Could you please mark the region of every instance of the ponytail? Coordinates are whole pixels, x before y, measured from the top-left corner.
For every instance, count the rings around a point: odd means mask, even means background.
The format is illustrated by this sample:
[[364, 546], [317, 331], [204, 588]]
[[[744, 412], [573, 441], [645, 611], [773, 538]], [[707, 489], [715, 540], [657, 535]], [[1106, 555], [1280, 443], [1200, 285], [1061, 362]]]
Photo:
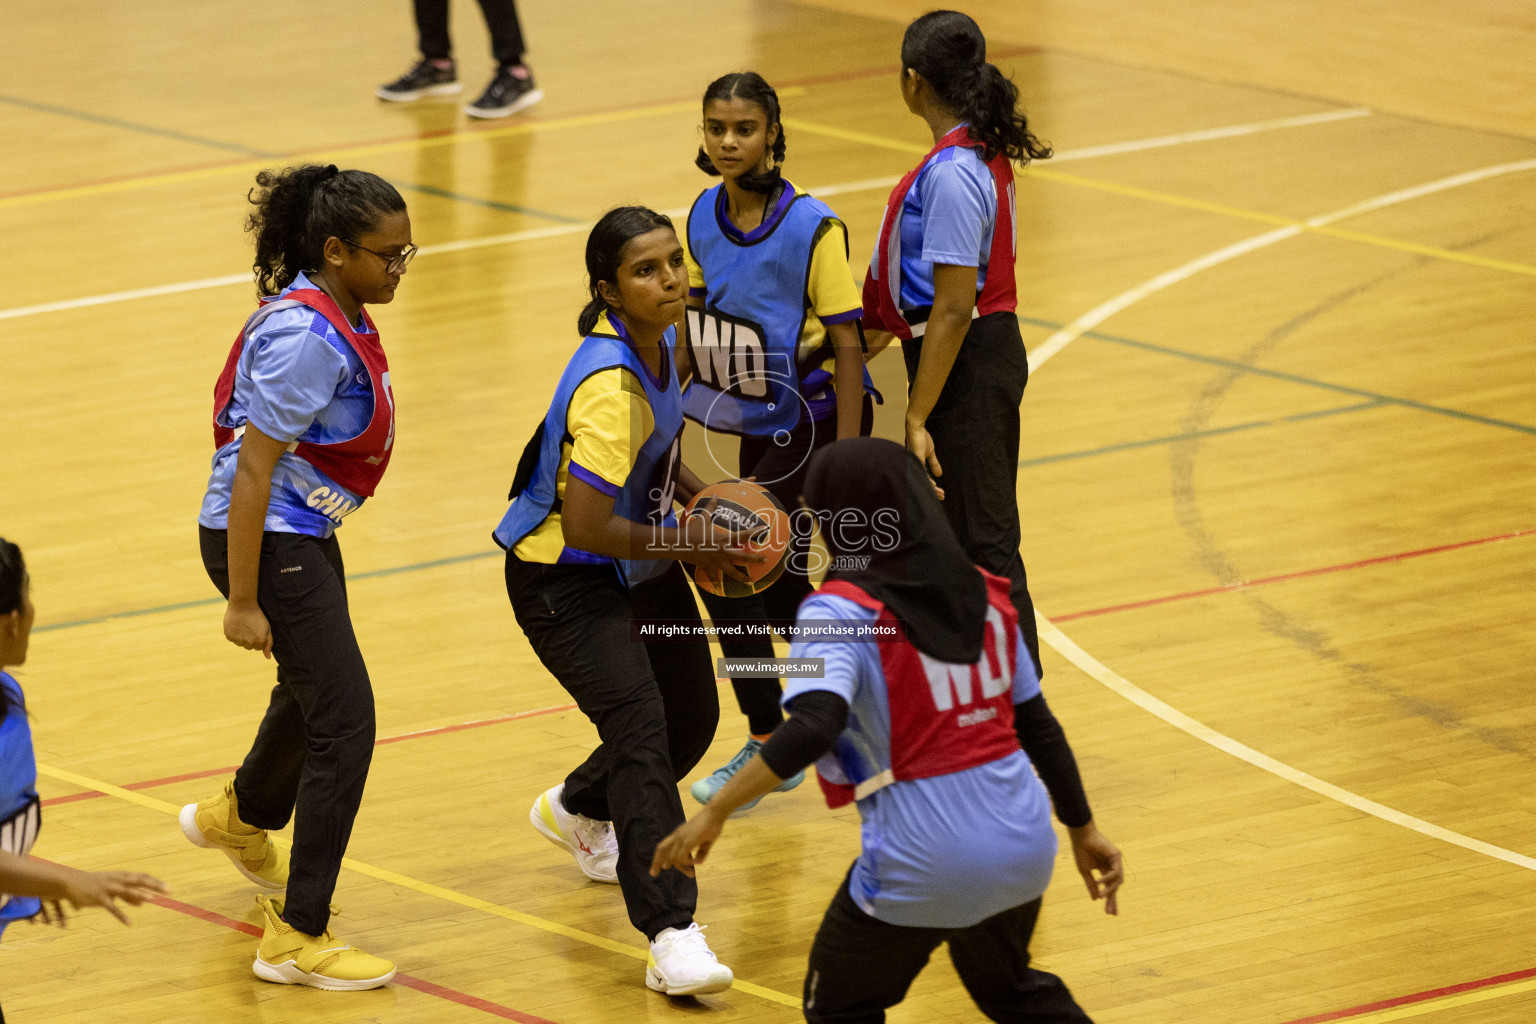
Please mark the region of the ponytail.
[[[20, 548], [15, 544], [0, 537], [0, 617], [21, 611], [28, 577], [25, 563]], [[19, 693], [8, 687], [0, 686], [0, 720], [6, 719], [13, 710], [26, 711]]]
[[382, 215], [406, 210], [405, 202], [393, 185], [373, 173], [359, 170], [340, 170], [334, 165], [305, 164], [280, 171], [262, 170], [256, 177], [257, 187], [247, 193], [253, 207], [244, 227], [256, 237], [256, 257], [253, 265], [259, 296], [276, 295], [290, 285], [300, 272], [320, 269], [324, 246], [328, 238], [354, 239], [374, 229]]
[[[765, 114], [765, 131], [777, 127], [778, 133], [770, 151], [771, 165], [766, 171], [743, 174], [736, 179], [739, 186], [748, 191], [771, 195], [782, 183], [782, 167], [786, 152], [785, 132], [781, 120], [779, 101], [776, 92], [758, 73], [749, 71], [728, 74], [716, 79], [707, 88], [701, 104], [706, 111], [711, 102], [741, 99], [758, 106]], [[706, 149], [701, 144], [695, 159], [696, 166], [706, 174], [718, 177], [720, 173], [708, 156]]]
[[970, 135], [983, 144], [983, 158], [989, 161], [1001, 152], [1017, 163], [1048, 158], [1053, 151], [1033, 135], [1018, 104], [1018, 87], [993, 64], [986, 60], [986, 42], [979, 28], [968, 15], [948, 10], [925, 13], [909, 26], [902, 41], [902, 68], [914, 70], [931, 85], [940, 101], [969, 124]]
[[617, 283], [617, 272], [623, 261], [623, 250], [631, 240], [659, 228], [673, 229], [672, 221], [666, 216], [641, 206], [626, 206], [610, 210], [595, 224], [588, 237], [585, 253], [585, 261], [589, 282], [590, 298], [578, 316], [578, 333], [583, 336], [589, 335], [602, 315], [610, 310], [600, 292], [599, 282]]

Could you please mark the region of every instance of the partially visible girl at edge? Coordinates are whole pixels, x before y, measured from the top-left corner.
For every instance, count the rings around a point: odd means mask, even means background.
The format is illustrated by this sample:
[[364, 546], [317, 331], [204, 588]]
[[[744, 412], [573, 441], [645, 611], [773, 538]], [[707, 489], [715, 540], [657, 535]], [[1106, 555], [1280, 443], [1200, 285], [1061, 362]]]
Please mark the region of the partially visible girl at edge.
[[[692, 375], [684, 399], [684, 414], [712, 430], [740, 436], [739, 477], [756, 479], [793, 514], [810, 455], [836, 440], [870, 433], [873, 386], [865, 373], [860, 328], [861, 298], [848, 264], [848, 230], [829, 207], [781, 176], [787, 147], [777, 94], [761, 76], [751, 71], [725, 75], [710, 84], [703, 97], [703, 142], [695, 163], [706, 173], [723, 179], [696, 198], [687, 220], [685, 243], [689, 260], [688, 338]], [[807, 529], [795, 529], [785, 571], [767, 591], [733, 597], [700, 592], [706, 609], [717, 627], [793, 621], [800, 602], [810, 591]], [[782, 720], [780, 679], [744, 677], [731, 680], [738, 704], [748, 721], [748, 740], [727, 764], [693, 785], [691, 793], [703, 804], [748, 761]], [[730, 636], [718, 641], [727, 658], [772, 660], [774, 647], [768, 636]], [[778, 788], [791, 789], [804, 779], [797, 774]]]
[[[256, 235], [255, 269], [261, 304], [239, 333], [215, 387], [213, 468], [199, 518], [201, 554], [211, 581], [228, 600], [222, 630], [227, 641], [277, 660], [277, 681], [253, 745], [232, 780], [213, 796], [181, 809], [181, 831], [196, 845], [222, 850], [246, 878], [264, 889], [286, 889], [286, 896], [257, 896], [265, 926], [252, 969], [263, 980], [335, 990], [363, 990], [385, 985], [395, 974], [395, 964], [338, 941], [330, 934], [331, 900], [367, 779], [375, 736], [374, 691], [350, 619], [343, 560], [334, 530], [373, 493], [390, 461], [394, 435], [394, 405], [386, 356], [364, 304], [389, 303], [416, 250], [404, 201], [392, 185], [370, 172], [304, 165], [258, 175], [246, 228]], [[268, 832], [282, 827], [295, 820], [291, 856], [275, 848]]]
[[1041, 670], [1034, 610], [1020, 549], [1021, 535], [1016, 486], [1020, 423], [1019, 408], [1030, 371], [1016, 316], [1014, 161], [1048, 158], [1051, 151], [1034, 137], [1018, 107], [1018, 88], [986, 59], [986, 41], [973, 19], [955, 11], [935, 11], [920, 16], [906, 30], [901, 49], [901, 90], [908, 109], [929, 124], [935, 148], [893, 189], [863, 289], [864, 321], [876, 352], [894, 336], [901, 338], [909, 382], [905, 443], [937, 481], [946, 515], [966, 553], [981, 567], [1007, 579], [1036, 672]]
[[665, 619], [697, 627], [700, 617], [679, 561], [692, 562], [713, 575], [745, 579], [737, 565], [764, 560], [732, 545], [731, 535], [697, 515], [677, 524], [673, 499], [689, 500], [704, 484], [681, 463], [682, 399], [675, 363], [675, 324], [682, 316], [687, 277], [682, 249], [669, 218], [642, 207], [620, 207], [604, 215], [589, 233], [585, 258], [592, 296], [577, 320], [582, 340], [560, 378], [547, 413], [523, 452], [512, 487], [512, 503], [493, 535], [506, 552], [505, 579], [514, 614], [537, 656], [597, 728], [600, 744], [564, 781], [538, 796], [530, 812], [530, 822], [547, 840], [570, 853], [588, 879], [620, 885], [630, 921], [651, 944], [646, 986], [672, 996], [723, 991], [734, 982], [731, 970], [718, 962], [695, 921], [697, 883], [678, 874], [657, 880], [648, 874], [650, 850], [685, 818], [676, 785], [707, 751], [718, 721], [718, 698], [707, 641], [700, 636], [646, 640], [646, 622]]
[[732, 810], [813, 761], [830, 807], [857, 801], [863, 847], [824, 915], [810, 953], [803, 991], [803, 1014], [813, 1024], [879, 1024], [943, 942], [963, 984], [987, 1018], [1007, 1024], [1089, 1024], [1060, 977], [1032, 968], [1029, 947], [1058, 848], [1050, 811], [1068, 828], [1075, 863], [1091, 895], [1115, 915], [1123, 870], [1121, 853], [1096, 827], [1071, 747], [1046, 701], [1019, 631], [1006, 580], [978, 570], [959, 547], [920, 463], [894, 441], [866, 438], [839, 442], [815, 456], [808, 474], [803, 500], [823, 525], [822, 535], [834, 557], [865, 550], [869, 524], [882, 521], [898, 542], [879, 545], [862, 569], [838, 560], [821, 589], [801, 606], [800, 623], [834, 622], [892, 640], [796, 639], [791, 657], [825, 659], [824, 677], [791, 680], [784, 701], [791, 715], [752, 761], [685, 825], [657, 846], [651, 870], [688, 872], [707, 858]]
[[40, 802], [36, 787], [37, 772], [24, 697], [18, 682], [4, 669], [25, 664], [35, 612], [25, 562], [18, 546], [0, 537], [0, 933], [12, 922], [23, 919], [65, 925], [64, 902], [77, 910], [93, 906], [102, 907], [125, 925], [130, 921], [115, 901], [138, 905], [167, 890], [163, 882], [147, 874], [115, 871], [91, 872], [29, 858], [41, 824]]

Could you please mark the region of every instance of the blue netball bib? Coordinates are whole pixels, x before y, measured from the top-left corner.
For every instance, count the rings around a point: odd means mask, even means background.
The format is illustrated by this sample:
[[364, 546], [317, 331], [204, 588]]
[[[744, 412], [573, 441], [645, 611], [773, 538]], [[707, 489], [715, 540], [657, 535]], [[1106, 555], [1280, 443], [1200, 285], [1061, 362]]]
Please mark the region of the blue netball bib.
[[693, 375], [684, 397], [684, 414], [714, 430], [760, 437], [796, 428], [805, 412], [802, 372], [814, 370], [830, 351], [825, 342], [812, 352], [799, 352], [808, 310], [807, 293], [813, 253], [824, 224], [836, 216], [828, 206], [786, 183], [778, 200], [760, 227], [743, 235], [730, 224], [724, 210], [725, 188], [721, 184], [702, 193], [691, 207], [687, 227], [689, 252], [705, 274], [706, 306], [688, 309], [689, 346]]
[[[626, 481], [614, 497], [614, 514], [637, 524], [661, 526], [676, 525], [672, 508], [680, 459], [680, 442], [684, 419], [679, 381], [673, 361], [666, 357], [665, 380], [656, 381], [633, 346], [621, 335], [623, 324], [604, 317], [583, 341], [562, 375], [544, 420], [525, 453], [513, 486], [512, 503], [493, 533], [496, 543], [509, 551], [561, 506], [557, 479], [565, 445], [574, 440], [567, 428], [569, 406], [579, 386], [592, 375], [618, 366], [629, 370], [642, 382], [655, 426], [643, 442]], [[566, 547], [556, 564], [614, 564], [623, 582], [630, 587], [664, 573], [671, 563], [660, 559], [612, 559]], [[673, 349], [676, 333], [669, 327], [661, 342], [664, 355]]]

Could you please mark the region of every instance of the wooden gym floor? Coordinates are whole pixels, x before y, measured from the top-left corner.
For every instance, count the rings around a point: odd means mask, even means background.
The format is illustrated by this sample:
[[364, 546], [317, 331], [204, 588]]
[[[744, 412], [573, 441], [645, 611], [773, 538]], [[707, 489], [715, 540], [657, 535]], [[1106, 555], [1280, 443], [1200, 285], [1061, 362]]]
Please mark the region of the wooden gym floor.
[[[589, 884], [526, 824], [527, 806], [593, 743], [593, 731], [531, 654], [511, 617], [490, 537], [515, 460], [575, 339], [585, 224], [621, 201], [679, 209], [708, 182], [691, 167], [701, 89], [725, 70], [758, 68], [784, 95], [791, 178], [827, 198], [848, 222], [861, 276], [888, 187], [928, 146], [895, 90], [899, 36], [919, 4], [742, 0], [657, 5], [529, 2], [522, 14], [546, 102], [513, 121], [471, 124], [452, 102], [385, 107], [371, 93], [413, 57], [407, 4], [230, 5], [22, 0], [8, 8], [0, 77], [0, 533], [24, 545], [34, 574], [39, 629], [24, 670], [47, 809], [38, 855], [88, 868], [141, 867], [170, 881], [173, 898], [137, 910], [133, 930], [87, 912], [64, 933], [13, 925], [0, 948], [0, 1001], [13, 1021], [63, 1022], [796, 1020], [803, 963], [817, 920], [859, 842], [853, 814], [828, 813], [809, 784], [735, 821], [703, 877], [699, 919], [742, 983], [724, 996], [672, 1004], [642, 988], [644, 950], [613, 889]], [[1536, 1020], [1535, 598], [1536, 360], [1536, 109], [1529, 61], [1536, 19], [1512, 0], [1456, 4], [1268, 0], [1235, 6], [986, 0], [972, 7], [1057, 157], [1020, 178], [1020, 314], [1037, 374], [1026, 395], [1019, 485], [1026, 561], [1043, 616], [1049, 696], [1073, 739], [1102, 825], [1128, 857], [1122, 917], [1104, 917], [1063, 860], [1034, 947], [1098, 1021], [1125, 1024]], [[267, 985], [251, 976], [253, 895], [220, 857], [187, 845], [171, 814], [215, 788], [246, 749], [272, 678], [268, 663], [221, 640], [220, 607], [198, 561], [194, 521], [208, 466], [210, 383], [251, 301], [242, 201], [255, 170], [305, 157], [376, 170], [402, 186], [423, 251], [393, 305], [375, 310], [391, 354], [400, 411], [398, 451], [384, 489], [342, 531], [356, 624], [376, 686], [382, 740], [337, 897], [340, 936], [399, 961], [402, 978], [387, 990], [345, 996]], [[908, 1023], [980, 1019], [941, 957], [890, 1019]], [[461, 0], [453, 17], [469, 100], [490, 70], [477, 9]], [[872, 366], [888, 397], [879, 430], [898, 423], [903, 371], [890, 353]], [[703, 771], [735, 751], [745, 727], [724, 687], [725, 722]], [[719, 475], [695, 431], [689, 454], [706, 476]]]

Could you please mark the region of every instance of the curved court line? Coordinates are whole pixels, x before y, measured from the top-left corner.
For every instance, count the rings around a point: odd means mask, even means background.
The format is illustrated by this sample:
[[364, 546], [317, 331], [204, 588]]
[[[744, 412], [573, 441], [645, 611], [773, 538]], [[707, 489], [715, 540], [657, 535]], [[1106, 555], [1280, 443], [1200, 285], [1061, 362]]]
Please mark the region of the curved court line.
[[[518, 923], [642, 961], [648, 960], [650, 951], [529, 914], [351, 858], [344, 858], [341, 865], [357, 873], [451, 903]], [[41, 775], [168, 815], [179, 815], [180, 806], [71, 771], [37, 763], [37, 771]], [[733, 985], [733, 989], [774, 1003], [799, 1008], [801, 999], [738, 978]], [[273, 841], [287, 849], [292, 843], [275, 835]]]
[[[1073, 341], [1135, 303], [1203, 271], [1249, 253], [1311, 230], [1327, 229], [1324, 233], [1373, 241], [1376, 237], [1327, 227], [1339, 220], [1506, 174], [1536, 169], [1536, 159], [1489, 166], [1388, 193], [1321, 215], [1248, 238], [1214, 251], [1154, 277], [1100, 304], [1053, 333], [1028, 356], [1032, 373]], [[1427, 255], [1442, 256], [1445, 251], [1408, 243], [1397, 243], [1392, 247]]]
[[1529, 870], [1536, 871], [1536, 859], [1453, 831], [1366, 798], [1297, 769], [1217, 731], [1157, 698], [1111, 670], [1085, 651], [1037, 611], [1036, 616], [1040, 639], [1085, 673], [1120, 696], [1170, 725], [1214, 747], [1287, 781], [1370, 815], [1429, 837]]
[[[1145, 711], [1212, 746], [1272, 774], [1357, 810], [1432, 838], [1536, 872], [1536, 859], [1453, 831], [1379, 803], [1312, 776], [1218, 732], [1148, 693], [1100, 663], [1037, 612], [1036, 616], [1041, 639], [1091, 677]], [[1103, 303], [1058, 330], [1028, 355], [1032, 373], [1074, 340], [1135, 303], [1170, 286], [1237, 257], [1297, 235], [1311, 227], [1328, 225], [1338, 220], [1505, 174], [1536, 169], [1536, 159], [1489, 166], [1389, 193], [1228, 245], [1152, 278]]]

